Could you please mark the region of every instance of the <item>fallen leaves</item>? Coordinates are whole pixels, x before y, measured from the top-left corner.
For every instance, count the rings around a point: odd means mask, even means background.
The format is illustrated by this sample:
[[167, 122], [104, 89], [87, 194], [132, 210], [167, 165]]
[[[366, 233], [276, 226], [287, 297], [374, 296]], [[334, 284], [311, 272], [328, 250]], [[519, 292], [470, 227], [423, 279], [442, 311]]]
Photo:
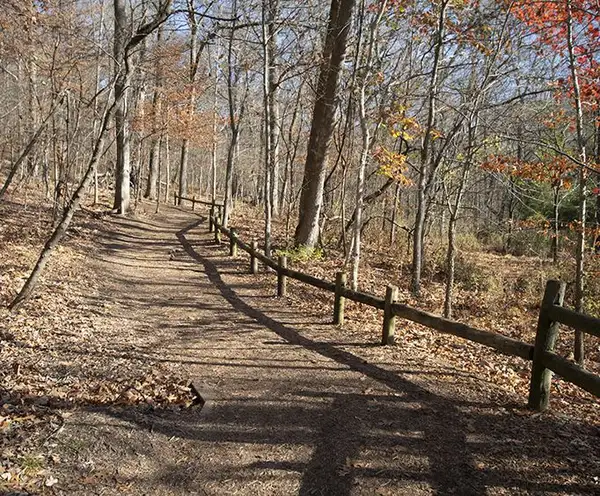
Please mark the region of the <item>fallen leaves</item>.
[[[93, 243], [94, 224], [79, 227], [66, 245], [60, 247], [50, 261], [49, 268], [37, 294], [18, 311], [11, 313], [4, 308], [22, 285], [43, 243], [46, 225], [35, 212], [17, 204], [0, 204], [0, 216], [8, 220], [0, 232], [0, 265], [8, 269], [0, 274], [0, 359], [0, 370], [0, 490], [36, 492], [60, 486], [58, 475], [48, 468], [63, 463], [52, 440], [60, 434], [66, 419], [74, 409], [96, 406], [108, 406], [150, 409], [181, 409], [194, 405], [195, 397], [185, 379], [177, 375], [166, 365], [148, 357], [148, 348], [152, 342], [130, 333], [131, 323], [127, 318], [127, 313], [108, 304], [98, 286], [98, 275], [91, 271], [87, 257], [97, 249]], [[79, 221], [85, 223], [90, 219], [84, 218]]]
[[[497, 281], [484, 289], [455, 287], [455, 319], [478, 328], [489, 330], [533, 344], [541, 296], [546, 279], [550, 278], [552, 267], [539, 258], [506, 256], [478, 251], [468, 252], [470, 262], [483, 281]], [[396, 326], [397, 344], [412, 354], [429, 355], [481, 380], [490, 388], [498, 388], [514, 397], [516, 401], [526, 404], [530, 377], [530, 363], [514, 357], [508, 357], [485, 347], [454, 336], [440, 333], [409, 321], [398, 319]], [[409, 263], [398, 249], [388, 245], [378, 232], [370, 244], [367, 235], [361, 262], [359, 289], [382, 297], [387, 283], [399, 286], [399, 301], [440, 315], [444, 296], [444, 283], [438, 279], [440, 267], [434, 268], [423, 282], [422, 294], [418, 301], [410, 295], [408, 270]], [[578, 387], [555, 378], [552, 407], [555, 414], [566, 414], [593, 423], [600, 423], [600, 402]], [[373, 308], [347, 301], [345, 312], [346, 320], [343, 331], [345, 336], [355, 335], [369, 343], [378, 342], [381, 330], [382, 314]], [[307, 285], [290, 280], [289, 300], [302, 311], [327, 315], [331, 313], [332, 295]], [[332, 282], [336, 271], [343, 270], [343, 258], [335, 249], [324, 249], [322, 258], [294, 262], [292, 268]], [[241, 204], [234, 214], [230, 224], [237, 229], [241, 240], [262, 239], [261, 223], [256, 220], [262, 213]], [[587, 357], [589, 369], [600, 373], [600, 340], [588, 335]], [[290, 243], [291, 232], [286, 232], [284, 224], [274, 221], [272, 237], [274, 246], [285, 247]], [[557, 351], [567, 357], [572, 349], [572, 332], [566, 328], [561, 330]], [[394, 353], [393, 348], [387, 347], [370, 353], [386, 362]], [[258, 276], [257, 282], [272, 276], [266, 273]], [[444, 380], [454, 381], [458, 378], [446, 377]]]

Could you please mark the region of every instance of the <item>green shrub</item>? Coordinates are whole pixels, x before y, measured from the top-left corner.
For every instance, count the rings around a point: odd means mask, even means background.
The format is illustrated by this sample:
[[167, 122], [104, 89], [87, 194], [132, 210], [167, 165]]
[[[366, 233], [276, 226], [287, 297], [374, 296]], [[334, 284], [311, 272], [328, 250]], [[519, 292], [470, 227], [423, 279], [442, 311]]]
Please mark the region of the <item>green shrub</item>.
[[286, 256], [289, 261], [304, 262], [310, 261], [319, 260], [323, 258], [323, 251], [320, 247], [311, 248], [304, 246], [297, 247], [284, 250], [277, 250], [276, 253], [279, 256]]

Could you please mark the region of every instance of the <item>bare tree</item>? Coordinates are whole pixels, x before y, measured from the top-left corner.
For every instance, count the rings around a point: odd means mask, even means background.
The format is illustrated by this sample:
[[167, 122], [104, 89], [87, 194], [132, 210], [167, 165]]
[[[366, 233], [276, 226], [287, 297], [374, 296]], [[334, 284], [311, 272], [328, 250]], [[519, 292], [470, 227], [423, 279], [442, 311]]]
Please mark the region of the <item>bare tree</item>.
[[317, 85], [312, 121], [303, 178], [299, 209], [299, 219], [295, 233], [295, 243], [312, 248], [317, 245], [319, 234], [319, 224], [323, 199], [323, 194], [326, 171], [326, 157], [333, 130], [339, 74], [346, 50], [351, 17], [355, 4], [355, 0], [332, 0], [326, 37]]
[[[91, 183], [96, 166], [100, 157], [104, 151], [104, 146], [110, 122], [125, 97], [122, 91], [117, 98], [116, 86], [118, 78], [125, 88], [129, 84], [132, 73], [132, 64], [125, 63], [122, 73], [116, 76], [112, 83], [105, 91], [114, 93], [114, 100], [110, 103], [111, 95], [107, 95], [107, 101], [103, 115], [101, 127], [84, 175], [63, 212], [62, 217], [43, 248], [34, 268], [21, 290], [8, 307], [12, 310], [18, 308], [33, 292], [46, 265], [52, 253], [61, 241], [66, 233], [73, 217]], [[154, 18], [137, 29], [134, 34], [124, 41], [123, 48], [123, 60], [129, 60], [133, 51], [145, 38], [166, 21], [170, 14], [171, 0], [163, 0]]]

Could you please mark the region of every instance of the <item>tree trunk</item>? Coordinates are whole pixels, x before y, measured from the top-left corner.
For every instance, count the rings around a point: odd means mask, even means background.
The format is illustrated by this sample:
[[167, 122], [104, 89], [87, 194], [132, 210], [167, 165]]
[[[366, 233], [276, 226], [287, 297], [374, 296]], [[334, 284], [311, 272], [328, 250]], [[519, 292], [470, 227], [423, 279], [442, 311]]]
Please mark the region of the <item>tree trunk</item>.
[[559, 186], [555, 186], [553, 193], [553, 220], [552, 225], [553, 229], [553, 233], [551, 245], [552, 258], [554, 263], [558, 263], [559, 241], [559, 190], [560, 192]]
[[169, 136], [170, 135], [166, 134], [165, 139], [165, 194], [164, 199], [165, 197], [165, 203], [168, 203], [170, 195], [170, 180], [171, 182], [170, 173], [170, 143]]
[[[377, 29], [386, 7], [387, 1], [383, 0], [379, 4], [377, 13], [370, 26], [369, 39], [366, 48], [366, 52], [363, 63], [364, 68], [361, 72], [358, 102], [360, 123], [362, 135], [360, 157], [357, 180], [355, 219], [353, 238], [353, 247], [351, 259], [352, 267], [350, 286], [353, 290], [357, 290], [359, 273], [361, 242], [361, 236], [363, 225], [364, 191], [365, 185], [365, 173], [372, 142], [371, 131], [367, 120], [366, 107], [366, 92], [369, 82], [371, 74], [371, 67], [376, 41], [377, 33]], [[364, 8], [360, 15], [364, 15]], [[360, 39], [359, 41], [359, 53], [360, 51]]]
[[157, 197], [158, 193], [157, 191], [160, 162], [160, 137], [152, 139], [149, 160], [149, 170], [146, 188], [144, 195], [145, 198], [153, 200]]
[[396, 184], [396, 187], [394, 196], [392, 213], [390, 231], [390, 246], [394, 246], [396, 239], [396, 227], [398, 215], [398, 210], [400, 194], [400, 184]]
[[[105, 0], [101, 0], [100, 5], [100, 16], [98, 30], [97, 48], [96, 52], [95, 83], [94, 94], [97, 95], [99, 91], [100, 87], [102, 48], [101, 43], [104, 27], [104, 6]], [[98, 130], [98, 121], [96, 117], [98, 109], [98, 102], [97, 98], [94, 98], [93, 107], [94, 118], [93, 119], [92, 142], [91, 141], [92, 151], [97, 138]], [[94, 205], [99, 204], [99, 192], [98, 169], [98, 165], [97, 163], [93, 173], [94, 193]]]
[[116, 153], [115, 190], [114, 207], [120, 215], [127, 213], [130, 208], [130, 177], [131, 173], [130, 154], [130, 132], [128, 120], [128, 94], [129, 90], [126, 84], [126, 67], [129, 63], [126, 59], [125, 48], [127, 37], [128, 16], [126, 10], [128, 3], [124, 0], [114, 0], [114, 43], [113, 47], [115, 63], [115, 99], [118, 103], [115, 113]]
[[182, 197], [187, 196], [188, 192], [188, 168], [189, 146], [189, 141], [186, 137], [182, 142], [180, 158], [179, 171], [179, 199], [178, 204], [181, 205], [182, 203]]
[[262, 11], [262, 37], [263, 59], [263, 104], [264, 126], [264, 181], [263, 185], [264, 189], [264, 252], [269, 258], [271, 251], [271, 225], [273, 210], [273, 202], [276, 197], [274, 190], [277, 186], [277, 182], [273, 177], [273, 167], [275, 162], [273, 140], [273, 129], [274, 122], [272, 117], [273, 107], [272, 105], [273, 101], [271, 93], [273, 85], [271, 78], [273, 72], [271, 68], [272, 64], [272, 52], [273, 44], [270, 39], [270, 35], [274, 35], [273, 30], [268, 28], [274, 21], [273, 16], [274, 0], [263, 0]]
[[[587, 174], [584, 166], [580, 166], [579, 177], [579, 227], [576, 254], [575, 311], [584, 312], [585, 258], [587, 203]], [[584, 134], [583, 113], [578, 71], [576, 65], [576, 56], [573, 44], [573, 21], [571, 0], [567, 0], [567, 39], [570, 69], [573, 88], [573, 96], [576, 112], [576, 125], [578, 150], [582, 164], [587, 164], [586, 148]], [[579, 365], [584, 366], [584, 332], [575, 330], [575, 359]]]
[[454, 212], [450, 216], [448, 227], [448, 242], [447, 253], [446, 270], [447, 274], [446, 279], [445, 297], [444, 304], [444, 315], [447, 319], [452, 317], [452, 307], [453, 289], [455, 274], [455, 258], [456, 248], [455, 244], [456, 230], [456, 216]]
[[[162, 64], [160, 58], [157, 57], [154, 69], [154, 89], [152, 101], [152, 130], [153, 138], [151, 142], [150, 151], [148, 175], [144, 197], [152, 200], [160, 197], [160, 193], [157, 190], [160, 165], [160, 152], [162, 136], [162, 131], [160, 122], [161, 118], [161, 102]], [[162, 25], [157, 31], [156, 42], [159, 47], [162, 40]]]
[[216, 203], [217, 185], [217, 133], [218, 129], [217, 125], [218, 97], [218, 68], [215, 66], [215, 74], [213, 98], [213, 111], [212, 134], [213, 132], [211, 151], [211, 200]]
[[423, 139], [420, 159], [419, 176], [417, 186], [417, 207], [413, 237], [413, 251], [412, 270], [411, 291], [414, 296], [419, 296], [421, 288], [421, 275], [423, 263], [423, 251], [427, 196], [425, 190], [434, 172], [430, 170], [431, 155], [430, 150], [437, 110], [436, 103], [438, 88], [438, 78], [444, 40], [446, 10], [449, 0], [442, 0], [438, 17], [438, 23], [435, 35], [435, 43], [433, 65], [428, 93], [428, 111], [427, 124]]
[[280, 172], [279, 151], [280, 115], [278, 101], [278, 93], [277, 68], [276, 64], [277, 50], [276, 30], [275, 26], [278, 13], [278, 0], [268, 0], [267, 13], [268, 11], [267, 24], [267, 33], [266, 40], [268, 56], [267, 74], [268, 82], [267, 90], [268, 90], [267, 100], [270, 136], [269, 143], [270, 148], [269, 153], [270, 179], [270, 195], [271, 213], [275, 216], [279, 215], [280, 197], [279, 180]]
[[335, 104], [339, 75], [346, 48], [351, 16], [356, 0], [332, 0], [331, 4], [328, 28], [316, 92], [316, 96], [303, 179], [299, 210], [299, 219], [295, 233], [295, 243], [312, 248], [317, 245], [319, 233], [319, 223], [323, 198], [324, 183], [326, 172], [326, 156], [332, 135], [334, 122]]

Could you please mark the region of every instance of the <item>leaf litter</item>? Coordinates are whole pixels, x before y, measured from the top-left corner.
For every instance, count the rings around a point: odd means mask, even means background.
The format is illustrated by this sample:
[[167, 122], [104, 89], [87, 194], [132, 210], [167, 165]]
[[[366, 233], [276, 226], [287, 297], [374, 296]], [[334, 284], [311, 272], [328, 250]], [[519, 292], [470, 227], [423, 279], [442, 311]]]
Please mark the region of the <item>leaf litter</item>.
[[[49, 212], [42, 201], [20, 204], [15, 200], [0, 204], [0, 216], [5, 220], [0, 231], [0, 266], [5, 268], [0, 275], [0, 432], [0, 491], [33, 492], [49, 490], [60, 482], [52, 468], [62, 460], [54, 439], [72, 412], [83, 406], [133, 406], [145, 409], [181, 409], [191, 407], [197, 400], [187, 381], [165, 364], [149, 362], [143, 351], [147, 343], [136, 341], [134, 334], [127, 335], [126, 326], [115, 326], [115, 320], [106, 314], [109, 304], [103, 302], [103, 296], [87, 257], [96, 249], [94, 241], [99, 221], [87, 213], [81, 215], [66, 244], [57, 248], [34, 296], [17, 311], [9, 312], [6, 307], [23, 284], [40, 251], [50, 224], [48, 220]], [[89, 305], [90, 298], [98, 302], [101, 310]]]

